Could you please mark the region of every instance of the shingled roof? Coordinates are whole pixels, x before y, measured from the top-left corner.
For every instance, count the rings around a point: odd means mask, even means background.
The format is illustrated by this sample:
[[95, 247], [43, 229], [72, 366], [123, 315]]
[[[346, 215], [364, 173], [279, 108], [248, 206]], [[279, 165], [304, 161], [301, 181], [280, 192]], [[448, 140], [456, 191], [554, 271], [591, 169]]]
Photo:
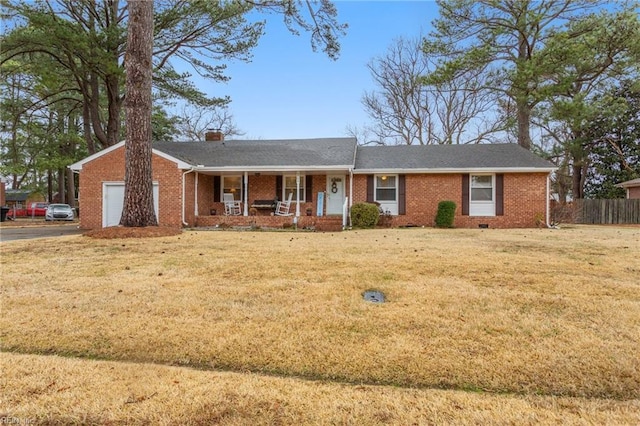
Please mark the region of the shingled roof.
[[551, 163], [541, 158], [516, 144], [478, 144], [474, 145], [426, 145], [368, 146], [357, 147], [355, 171], [359, 173], [388, 171], [421, 172], [438, 171], [481, 170], [485, 169], [495, 171], [499, 170], [520, 169], [547, 171], [553, 170], [555, 166]]
[[[440, 145], [358, 146], [355, 138], [321, 138], [316, 139], [260, 140], [236, 140], [201, 142], [157, 142], [153, 144], [154, 152], [176, 162], [179, 168], [185, 169], [194, 168], [200, 171], [217, 172], [266, 171], [275, 172], [312, 170], [323, 171], [340, 170], [345, 171], [351, 169], [356, 173], [436, 173], [484, 171], [491, 172], [509, 171], [520, 172], [551, 172], [557, 167], [516, 144]], [[124, 146], [124, 141], [69, 166], [73, 170], [80, 171], [83, 165], [113, 150]]]
[[153, 144], [153, 148], [192, 165], [215, 169], [240, 169], [244, 170], [283, 169], [299, 169], [303, 168], [328, 169], [347, 169], [353, 167], [357, 142], [355, 138], [322, 138], [320, 139], [260, 140], [233, 140], [210, 142], [159, 142]]

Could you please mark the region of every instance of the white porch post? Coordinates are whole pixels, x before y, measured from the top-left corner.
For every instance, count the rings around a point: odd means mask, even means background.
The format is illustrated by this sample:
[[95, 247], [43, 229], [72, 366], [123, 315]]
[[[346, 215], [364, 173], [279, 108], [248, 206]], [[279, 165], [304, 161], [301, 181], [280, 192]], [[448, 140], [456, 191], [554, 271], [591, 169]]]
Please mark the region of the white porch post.
[[248, 172], [244, 171], [244, 182], [243, 201], [244, 209], [243, 214], [244, 216], [248, 216]]
[[300, 171], [296, 172], [296, 212], [295, 216], [298, 217], [300, 216]]

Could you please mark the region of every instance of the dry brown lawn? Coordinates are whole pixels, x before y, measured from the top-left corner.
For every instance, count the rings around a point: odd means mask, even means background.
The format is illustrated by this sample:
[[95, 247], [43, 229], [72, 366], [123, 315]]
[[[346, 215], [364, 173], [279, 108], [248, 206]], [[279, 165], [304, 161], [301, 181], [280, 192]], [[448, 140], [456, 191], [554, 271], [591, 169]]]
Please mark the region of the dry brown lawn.
[[[43, 240], [5, 242], [0, 245], [2, 264], [0, 335], [3, 350], [0, 413], [47, 423], [185, 423], [262, 424], [387, 424], [531, 424], [535, 423], [640, 424], [640, 227], [574, 227], [560, 230], [446, 230], [420, 229], [357, 231], [330, 233], [191, 231], [172, 237], [100, 240], [80, 236]], [[370, 288], [384, 291], [389, 302], [377, 305], [363, 300], [362, 293]]]

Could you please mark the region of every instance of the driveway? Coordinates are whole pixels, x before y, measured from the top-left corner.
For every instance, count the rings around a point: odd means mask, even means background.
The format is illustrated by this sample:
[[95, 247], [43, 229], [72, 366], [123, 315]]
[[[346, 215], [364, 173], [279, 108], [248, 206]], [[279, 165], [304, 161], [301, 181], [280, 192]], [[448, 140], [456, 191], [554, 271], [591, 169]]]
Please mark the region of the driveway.
[[53, 237], [65, 235], [70, 235], [81, 234], [83, 231], [79, 229], [77, 222], [72, 224], [39, 226], [28, 226], [22, 227], [4, 226], [0, 227], [0, 242], [10, 241], [24, 239], [30, 239], [48, 237]]

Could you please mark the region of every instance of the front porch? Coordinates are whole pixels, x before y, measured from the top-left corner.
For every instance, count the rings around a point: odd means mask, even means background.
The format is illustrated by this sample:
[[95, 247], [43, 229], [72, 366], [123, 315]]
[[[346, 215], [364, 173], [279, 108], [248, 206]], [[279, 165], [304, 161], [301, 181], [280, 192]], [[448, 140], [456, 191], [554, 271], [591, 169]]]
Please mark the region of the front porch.
[[[246, 172], [187, 171], [184, 176], [185, 182], [185, 193], [183, 225], [187, 226], [200, 227], [230, 227], [275, 229], [292, 228], [325, 231], [337, 231], [342, 229], [345, 222], [350, 190], [350, 175], [333, 171], [329, 173], [316, 170], [312, 171], [272, 172], [274, 171]], [[279, 200], [289, 201], [289, 209], [276, 212]]]
[[200, 215], [196, 219], [195, 227], [202, 227], [239, 228], [264, 229], [302, 229], [326, 232], [335, 232], [343, 230], [343, 220], [342, 216], [324, 216], [320, 217], [316, 216], [275, 216], [265, 215], [243, 216], [209, 215], [204, 216]]

